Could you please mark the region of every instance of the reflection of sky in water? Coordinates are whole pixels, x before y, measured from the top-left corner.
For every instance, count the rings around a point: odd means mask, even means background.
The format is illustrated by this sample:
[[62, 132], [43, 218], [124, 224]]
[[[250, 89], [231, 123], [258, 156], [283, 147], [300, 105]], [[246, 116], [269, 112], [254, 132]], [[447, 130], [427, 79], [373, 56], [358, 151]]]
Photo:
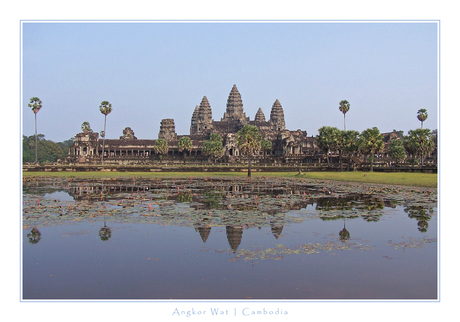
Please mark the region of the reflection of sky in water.
[[[277, 239], [271, 227], [241, 229], [241, 237], [235, 251], [231, 250], [231, 240], [226, 227], [212, 227], [204, 240], [196, 228], [167, 225], [124, 223], [112, 223], [109, 216], [104, 224], [110, 229], [110, 238], [104, 242], [98, 234], [105, 222], [78, 222], [57, 226], [40, 228], [41, 240], [37, 244], [28, 243], [25, 235], [31, 231], [24, 231], [24, 298], [33, 298], [133, 299], [140, 298], [155, 299], [159, 298], [194, 299], [236, 299], [240, 298], [281, 299], [285, 298], [302, 299], [405, 299], [436, 298], [436, 216], [430, 222], [430, 234], [417, 231], [417, 223], [399, 208], [377, 222], [366, 222], [360, 218], [328, 221], [317, 219], [284, 226]], [[340, 241], [338, 233], [345, 227], [351, 235], [349, 241]], [[311, 253], [305, 250], [304, 245], [312, 246], [315, 252]]]
[[[170, 198], [142, 200], [132, 193], [123, 193], [120, 198], [107, 200], [97, 192], [90, 199], [76, 200], [64, 191], [48, 192], [42, 196], [25, 194], [24, 201], [25, 220], [23, 236], [23, 298], [28, 299], [39, 298], [50, 299], [272, 299], [437, 299], [437, 219], [436, 208], [426, 211], [423, 198], [410, 204], [411, 208], [403, 205], [383, 206], [382, 201], [364, 206], [355, 199], [352, 208], [340, 200], [318, 200], [295, 209], [280, 208], [280, 198], [265, 199], [263, 211], [229, 211], [226, 204], [237, 205], [255, 201], [253, 197], [238, 199], [219, 199], [219, 209], [194, 209], [194, 202], [187, 198]], [[239, 214], [226, 222], [221, 218], [235, 213]], [[276, 210], [271, 213], [264, 212], [272, 208]], [[286, 194], [286, 204], [291, 200]]]
[[56, 191], [54, 192], [45, 194], [44, 197], [46, 199], [53, 199], [63, 201], [74, 201], [74, 198], [64, 191]]

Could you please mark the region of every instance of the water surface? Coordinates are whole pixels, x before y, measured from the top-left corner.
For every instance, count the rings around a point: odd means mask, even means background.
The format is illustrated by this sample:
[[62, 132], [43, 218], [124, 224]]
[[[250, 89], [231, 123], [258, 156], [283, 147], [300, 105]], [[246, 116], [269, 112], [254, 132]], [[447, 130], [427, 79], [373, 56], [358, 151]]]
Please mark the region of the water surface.
[[355, 299], [427, 299], [434, 300], [438, 298], [437, 257], [437, 195], [434, 189], [408, 188], [319, 181], [276, 179], [173, 179], [151, 180], [134, 178], [121, 180], [33, 179], [24, 182], [23, 207], [23, 299]]

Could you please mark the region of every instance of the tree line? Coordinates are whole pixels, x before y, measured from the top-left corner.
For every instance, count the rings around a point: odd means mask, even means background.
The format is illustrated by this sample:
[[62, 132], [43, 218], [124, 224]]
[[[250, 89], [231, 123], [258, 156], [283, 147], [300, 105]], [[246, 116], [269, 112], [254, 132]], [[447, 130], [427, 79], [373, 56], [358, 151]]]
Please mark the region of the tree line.
[[[373, 171], [374, 160], [375, 156], [382, 153], [385, 145], [384, 138], [377, 127], [369, 128], [361, 132], [350, 130], [340, 130], [334, 127], [324, 126], [318, 130], [319, 133], [316, 138], [318, 145], [326, 154], [328, 164], [330, 164], [331, 154], [339, 154], [340, 169], [343, 170], [343, 158], [362, 155], [365, 159], [365, 162], [370, 163], [370, 171]], [[437, 138], [437, 131], [433, 131], [420, 128], [421, 129], [410, 130], [406, 137], [400, 132], [393, 131], [398, 134], [398, 138], [392, 138], [389, 143], [387, 152], [392, 160], [396, 163], [401, 163], [412, 157], [412, 162], [423, 165], [425, 160], [434, 149]]]
[[[326, 154], [328, 165], [330, 162], [330, 155], [333, 153], [338, 153], [341, 172], [343, 169], [343, 157], [350, 157], [359, 155], [363, 155], [368, 163], [370, 163], [370, 171], [373, 171], [374, 157], [383, 152], [385, 143], [384, 138], [377, 127], [369, 128], [361, 132], [350, 130], [346, 131], [345, 114], [350, 110], [350, 105], [348, 101], [344, 100], [339, 103], [339, 110], [344, 114], [344, 131], [340, 130], [336, 127], [324, 126], [319, 129], [316, 137], [318, 145]], [[391, 139], [387, 151], [394, 162], [399, 163], [404, 162], [409, 156], [413, 157], [412, 162], [419, 162], [422, 166], [425, 159], [433, 151], [437, 137], [437, 130], [432, 132], [428, 129], [423, 129], [423, 123], [428, 117], [427, 109], [420, 109], [417, 113], [417, 118], [421, 123], [421, 128], [409, 131], [406, 137], [403, 131], [394, 131], [399, 137]]]
[[[383, 151], [384, 145], [383, 136], [377, 127], [369, 128], [360, 133], [353, 130], [346, 130], [345, 114], [350, 110], [350, 104], [346, 99], [339, 102], [339, 109], [344, 115], [344, 130], [340, 130], [336, 127], [324, 126], [319, 129], [316, 137], [318, 145], [325, 152], [328, 164], [331, 164], [331, 153], [339, 153], [340, 169], [343, 170], [343, 158], [358, 155], [364, 155], [366, 162], [370, 162], [370, 171], [373, 171], [374, 157]], [[423, 129], [423, 123], [428, 117], [427, 109], [420, 109], [417, 113], [417, 118], [421, 123], [421, 128], [409, 131], [408, 137], [399, 132], [398, 138], [391, 140], [387, 151], [395, 162], [403, 162], [408, 156], [412, 156], [423, 165], [424, 160], [434, 149], [437, 136], [437, 130], [432, 132], [428, 129]], [[35, 115], [35, 143], [32, 137], [23, 137], [23, 162], [33, 162], [33, 151], [35, 151], [35, 163], [51, 162], [65, 158], [68, 146], [73, 143], [72, 139], [64, 142], [56, 143], [45, 140], [43, 135], [37, 135], [37, 113], [43, 107], [40, 98], [32, 97], [28, 105]], [[248, 157], [248, 176], [251, 176], [251, 158], [261, 150], [265, 152], [272, 149], [272, 141], [263, 140], [258, 128], [251, 125], [245, 125], [237, 134], [236, 143], [241, 153]], [[214, 157], [214, 161], [223, 155], [222, 136], [218, 133], [212, 133], [209, 140], [204, 141], [202, 148], [202, 154]], [[105, 145], [107, 115], [112, 112], [112, 104], [103, 100], [98, 110], [104, 115], [104, 130], [100, 133], [103, 140], [101, 159], [102, 165]], [[154, 151], [161, 156], [167, 154], [169, 148], [166, 140], [161, 138], [155, 141]], [[192, 150], [192, 143], [189, 137], [182, 137], [178, 143], [179, 151], [184, 152], [184, 155]], [[81, 129], [85, 132], [92, 132], [88, 122], [83, 122]], [[40, 157], [37, 155], [40, 150]]]
[[37, 136], [33, 135], [26, 137], [28, 136], [23, 135], [22, 140], [22, 159], [24, 163], [40, 163], [55, 162], [60, 159], [60, 160], [64, 160], [66, 158], [68, 151], [68, 147], [73, 144], [74, 140], [73, 138], [62, 142], [54, 142], [50, 140], [45, 140], [45, 135], [41, 134], [37, 134]]

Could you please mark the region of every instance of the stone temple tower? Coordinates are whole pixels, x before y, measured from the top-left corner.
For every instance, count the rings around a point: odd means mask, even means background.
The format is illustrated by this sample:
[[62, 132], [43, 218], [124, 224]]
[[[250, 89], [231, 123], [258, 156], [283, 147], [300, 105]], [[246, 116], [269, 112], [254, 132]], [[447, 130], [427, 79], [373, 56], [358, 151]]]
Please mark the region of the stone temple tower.
[[208, 100], [206, 96], [204, 96], [198, 108], [195, 118], [194, 122], [196, 122], [196, 132], [192, 132], [192, 129], [194, 125], [192, 122], [191, 130], [191, 134], [204, 133], [208, 133], [212, 132], [214, 126], [213, 125], [212, 112], [209, 101]]
[[273, 105], [271, 110], [269, 123], [272, 131], [281, 131], [285, 129], [285, 125], [284, 112], [282, 107], [278, 99], [277, 98]]
[[266, 121], [265, 116], [261, 108], [259, 108], [255, 116], [254, 122], [255, 121], [257, 123], [265, 123]]
[[228, 98], [227, 103], [226, 111], [221, 121], [226, 122], [232, 122], [237, 121], [243, 124], [249, 123], [249, 118], [245, 114], [243, 110], [243, 105], [242, 101], [241, 96], [235, 84], [233, 86]]
[[175, 131], [175, 126], [174, 119], [162, 119], [160, 125], [160, 129], [159, 133], [158, 138], [165, 139], [166, 141], [175, 140], [177, 139], [177, 135]]
[[200, 106], [196, 105], [195, 109], [192, 115], [191, 119], [190, 134], [194, 134], [197, 133], [198, 125], [198, 115], [199, 107]]

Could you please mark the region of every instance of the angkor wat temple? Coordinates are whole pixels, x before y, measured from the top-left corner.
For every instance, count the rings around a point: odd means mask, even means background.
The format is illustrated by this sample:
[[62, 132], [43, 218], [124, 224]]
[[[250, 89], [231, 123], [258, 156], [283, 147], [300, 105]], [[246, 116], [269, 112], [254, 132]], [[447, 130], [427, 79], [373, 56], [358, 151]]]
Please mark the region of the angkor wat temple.
[[[257, 126], [264, 140], [272, 141], [272, 148], [268, 151], [262, 151], [252, 160], [256, 163], [270, 165], [290, 164], [295, 165], [326, 162], [326, 156], [324, 151], [318, 147], [315, 136], [308, 137], [306, 131], [299, 130], [293, 131], [286, 129], [283, 107], [277, 98], [272, 105], [268, 121], [260, 107], [252, 121], [244, 112], [242, 99], [237, 87], [233, 85], [226, 104], [226, 109], [220, 121], [213, 120], [211, 106], [206, 96], [203, 97], [201, 103], [195, 107], [191, 117], [190, 135], [178, 135], [175, 130], [174, 119], [161, 119], [158, 139], [165, 139], [168, 144], [168, 151], [166, 155], [156, 153], [155, 148], [156, 139], [138, 139], [130, 127], [126, 127], [118, 139], [105, 139], [104, 158], [104, 164], [123, 165], [145, 165], [158, 163], [175, 164], [173, 163], [202, 164], [210, 162], [211, 158], [202, 152], [203, 143], [210, 138], [211, 133], [219, 133], [223, 139], [223, 154], [216, 162], [232, 164], [244, 163], [247, 159], [241, 156], [236, 142], [237, 132], [247, 124]], [[83, 132], [76, 135], [73, 145], [69, 149], [66, 163], [75, 164], [93, 164], [100, 163], [103, 149], [103, 142], [98, 133], [88, 132]], [[384, 150], [378, 157], [379, 161], [387, 162], [391, 161], [387, 152], [387, 148], [391, 139], [399, 137], [395, 131], [387, 133], [383, 133], [385, 145]], [[189, 136], [193, 145], [191, 151], [183, 152], [178, 146], [179, 139], [184, 136]], [[431, 154], [432, 161], [437, 163], [437, 148]], [[355, 164], [362, 164], [358, 158], [354, 157], [350, 161]], [[338, 155], [332, 155], [332, 162], [338, 163]]]
[[[270, 151], [260, 152], [259, 162], [279, 163], [317, 162], [323, 153], [318, 147], [314, 137], [307, 137], [306, 131], [291, 131], [286, 128], [283, 107], [277, 98], [273, 104], [270, 113], [270, 117], [267, 121], [264, 113], [260, 107], [252, 121], [244, 112], [242, 98], [237, 88], [234, 84], [227, 101], [226, 110], [220, 121], [213, 120], [211, 106], [205, 95], [202, 100], [196, 107], [191, 116], [190, 135], [176, 135], [174, 119], [165, 119], [161, 120], [158, 138], [165, 139], [168, 143], [168, 154], [160, 157], [154, 150], [156, 139], [138, 139], [130, 127], [125, 128], [119, 139], [106, 139], [104, 150], [104, 163], [125, 165], [132, 164], [144, 164], [162, 162], [196, 162], [200, 163], [208, 162], [209, 157], [202, 153], [203, 142], [209, 139], [211, 133], [219, 133], [223, 139], [224, 152], [220, 162], [235, 163], [243, 162], [236, 144], [236, 134], [244, 125], [248, 124], [257, 126], [264, 140], [272, 141], [272, 147]], [[103, 142], [98, 133], [83, 132], [76, 135], [74, 144], [70, 147], [67, 162], [92, 164], [100, 162], [103, 146]], [[192, 140], [193, 148], [185, 156], [178, 146], [178, 141], [183, 136], [187, 136]]]

